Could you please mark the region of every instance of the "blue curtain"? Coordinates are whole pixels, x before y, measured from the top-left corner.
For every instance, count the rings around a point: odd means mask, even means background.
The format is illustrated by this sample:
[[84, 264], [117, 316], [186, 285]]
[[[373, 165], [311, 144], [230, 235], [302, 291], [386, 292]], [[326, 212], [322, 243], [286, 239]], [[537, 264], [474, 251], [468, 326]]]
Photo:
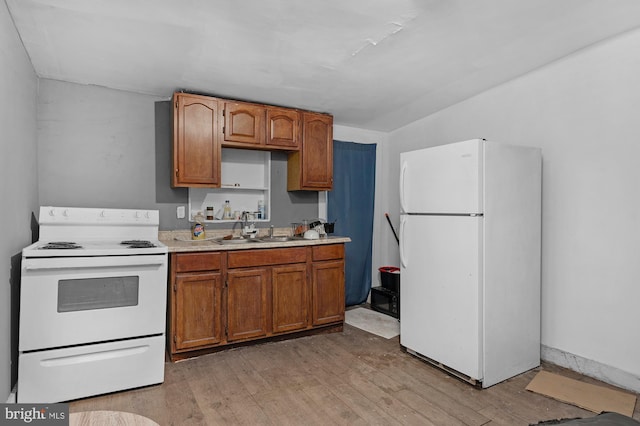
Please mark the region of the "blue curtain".
[[367, 299], [371, 286], [373, 222], [375, 185], [376, 144], [361, 144], [349, 142], [333, 141], [333, 148], [334, 161], [333, 166], [333, 190], [328, 193], [327, 209], [328, 221], [335, 221], [335, 235], [346, 236], [350, 237], [352, 241], [345, 244], [345, 301], [347, 306], [363, 303]]

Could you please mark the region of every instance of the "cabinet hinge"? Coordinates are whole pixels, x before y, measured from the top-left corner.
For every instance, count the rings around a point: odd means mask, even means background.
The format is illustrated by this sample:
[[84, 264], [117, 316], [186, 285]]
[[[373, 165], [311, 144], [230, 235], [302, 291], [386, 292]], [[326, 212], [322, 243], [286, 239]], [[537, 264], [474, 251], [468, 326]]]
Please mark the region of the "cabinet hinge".
[[175, 172], [176, 177], [180, 176], [179, 175], [179, 169], [176, 169]]
[[225, 280], [224, 287], [224, 288], [228, 288], [228, 280]]
[[228, 326], [225, 325], [225, 336], [228, 336]]
[[177, 343], [177, 335], [174, 334], [173, 339], [174, 343]]
[[223, 126], [222, 129], [222, 133], [225, 134], [225, 126]]
[[173, 291], [176, 292], [177, 292], [177, 284], [174, 283], [173, 287]]
[[178, 105], [179, 103], [177, 99], [175, 102], [175, 108], [178, 108]]

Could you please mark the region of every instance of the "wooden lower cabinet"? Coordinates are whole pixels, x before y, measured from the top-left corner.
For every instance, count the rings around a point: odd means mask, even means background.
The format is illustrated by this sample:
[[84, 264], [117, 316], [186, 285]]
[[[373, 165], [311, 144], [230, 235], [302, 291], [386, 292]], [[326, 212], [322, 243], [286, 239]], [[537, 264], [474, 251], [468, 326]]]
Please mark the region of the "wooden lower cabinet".
[[168, 309], [169, 317], [168, 347], [172, 353], [220, 344], [223, 338], [223, 320], [222, 299], [223, 293], [222, 254], [213, 253], [190, 253], [172, 254], [170, 260], [169, 305]]
[[344, 320], [345, 305], [344, 282], [344, 261], [325, 261], [312, 264], [313, 312], [313, 325], [321, 325]]
[[227, 341], [231, 342], [244, 339], [266, 336], [267, 332], [267, 294], [269, 274], [268, 269], [262, 268], [245, 270], [228, 270], [227, 281]]
[[175, 327], [174, 340], [175, 348], [179, 350], [216, 344], [222, 340], [222, 318], [221, 314], [222, 286], [222, 278], [220, 273], [194, 273], [192, 274], [180, 274], [175, 281], [176, 286], [175, 295]]
[[312, 298], [313, 302], [312, 315], [312, 324], [315, 326], [344, 320], [345, 304], [344, 267], [344, 244], [333, 244], [331, 245], [321, 245], [311, 247], [312, 261]]
[[225, 252], [172, 253], [170, 257], [169, 319], [168, 324], [169, 354], [172, 361], [212, 351], [225, 346], [300, 332], [319, 330], [341, 330], [344, 319], [345, 304], [344, 291], [344, 247], [342, 243], [318, 246], [245, 250], [233, 250]]
[[308, 327], [309, 321], [308, 315], [309, 299], [309, 284], [307, 278], [307, 267], [305, 263], [301, 265], [280, 266], [272, 268], [272, 310], [273, 332], [278, 333], [304, 329]]

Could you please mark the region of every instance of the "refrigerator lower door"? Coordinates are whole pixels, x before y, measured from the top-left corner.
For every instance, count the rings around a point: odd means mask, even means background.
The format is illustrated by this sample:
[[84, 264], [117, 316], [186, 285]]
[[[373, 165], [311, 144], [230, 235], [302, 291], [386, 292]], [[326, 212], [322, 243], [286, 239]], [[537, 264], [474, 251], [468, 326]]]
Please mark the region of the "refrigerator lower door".
[[402, 215], [400, 229], [401, 281], [400, 291], [402, 303], [400, 311], [401, 331], [400, 342], [405, 347], [476, 380], [482, 381], [482, 216], [450, 216]]

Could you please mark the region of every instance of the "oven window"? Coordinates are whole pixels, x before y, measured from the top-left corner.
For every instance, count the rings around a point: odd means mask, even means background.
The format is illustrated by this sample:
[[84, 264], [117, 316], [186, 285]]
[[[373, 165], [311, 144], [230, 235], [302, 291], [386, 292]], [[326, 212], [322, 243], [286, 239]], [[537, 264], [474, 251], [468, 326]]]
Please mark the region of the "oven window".
[[138, 305], [138, 298], [139, 276], [125, 276], [123, 277], [112, 277], [77, 279], [59, 280], [58, 285], [58, 312], [68, 312], [131, 306]]

